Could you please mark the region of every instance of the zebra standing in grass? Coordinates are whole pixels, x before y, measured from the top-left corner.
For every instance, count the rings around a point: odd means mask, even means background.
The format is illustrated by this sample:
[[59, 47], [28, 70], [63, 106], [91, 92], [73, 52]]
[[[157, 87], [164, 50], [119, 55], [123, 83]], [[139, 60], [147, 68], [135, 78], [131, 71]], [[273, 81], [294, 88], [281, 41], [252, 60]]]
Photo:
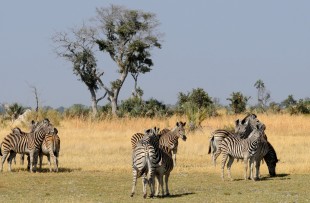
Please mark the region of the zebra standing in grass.
[[[58, 160], [60, 148], [60, 139], [58, 135], [58, 131], [55, 127], [55, 131], [54, 134], [52, 134], [46, 135], [43, 141], [41, 148], [39, 152], [39, 168], [40, 172], [42, 169], [42, 165], [43, 155], [47, 156], [50, 172], [52, 172], [51, 162], [50, 159], [52, 158], [54, 165], [54, 171], [58, 173]], [[23, 136], [27, 134], [19, 129], [20, 128], [14, 128], [12, 131], [13, 134]], [[38, 122], [32, 121], [32, 125], [31, 132], [35, 129], [38, 124]], [[26, 154], [21, 154], [20, 158], [21, 160], [21, 165], [25, 164], [24, 163], [24, 155]], [[30, 165], [29, 156], [27, 156], [28, 163], [27, 168], [30, 169]], [[11, 157], [7, 160], [10, 161]]]
[[[231, 136], [227, 137], [220, 143], [219, 147], [214, 156], [214, 162], [220, 154], [221, 152], [223, 155], [221, 169], [222, 170], [221, 175], [223, 181], [224, 179], [224, 169], [227, 159], [229, 159], [227, 165], [228, 177], [232, 180], [230, 171], [234, 158], [243, 159], [245, 171], [244, 176], [245, 180], [247, 179], [247, 175], [248, 161], [250, 160], [251, 170], [254, 163], [256, 166], [260, 166], [257, 164], [258, 160], [258, 156], [255, 157], [256, 154], [260, 154], [261, 147], [263, 142], [268, 142], [264, 138], [264, 129], [260, 129], [257, 125], [257, 129], [253, 130], [247, 139], [242, 139], [236, 136]], [[254, 179], [258, 177], [253, 177], [253, 171], [250, 170], [252, 180], [256, 180]]]
[[[156, 169], [156, 177], [158, 181], [158, 182], [155, 195], [157, 196], [159, 193], [159, 187], [161, 187], [162, 194], [164, 197], [164, 194], [167, 196], [170, 195], [168, 183], [170, 174], [175, 164], [175, 159], [171, 158], [176, 155], [178, 146], [178, 139], [180, 138], [185, 141], [186, 141], [187, 138], [185, 134], [185, 128], [186, 122], [177, 122], [175, 128], [171, 131], [168, 129], [164, 129], [159, 132], [157, 136], [159, 137], [159, 145], [161, 156], [162, 157], [160, 163]], [[135, 133], [131, 138], [132, 149], [134, 150], [139, 142], [142, 138], [145, 135], [141, 133]], [[166, 193], [165, 194], [164, 192], [163, 180], [165, 177], [165, 185]]]
[[[167, 131], [163, 134], [160, 136], [159, 145], [163, 147], [167, 147], [171, 149], [171, 150], [173, 161], [174, 166], [176, 166], [176, 156], [178, 148], [178, 139], [180, 138], [184, 141], [186, 141], [187, 138], [185, 134], [185, 128], [186, 122], [178, 122], [177, 121], [176, 126], [173, 130], [169, 131]], [[169, 147], [173, 146], [172, 147], [172, 148]]]
[[276, 165], [279, 160], [278, 160], [276, 152], [273, 147], [269, 142], [267, 142], [268, 146], [268, 151], [266, 155], [264, 156], [264, 160], [266, 163], [268, 167], [269, 175], [272, 177], [276, 176]]
[[132, 188], [131, 197], [134, 195], [136, 186], [137, 178], [143, 176], [142, 182], [143, 184], [143, 196], [145, 199], [147, 194], [146, 189], [146, 185], [149, 184], [151, 192], [150, 197], [154, 197], [154, 181], [155, 169], [158, 165], [161, 159], [161, 154], [159, 150], [159, 138], [157, 135], [158, 131], [157, 127], [153, 129], [149, 129], [145, 131], [145, 136], [139, 140], [133, 152], [132, 159], [133, 179], [133, 183]]
[[[248, 137], [249, 134], [254, 130], [257, 125], [262, 129], [264, 129], [264, 132], [265, 132], [266, 127], [263, 123], [259, 122], [255, 114], [250, 114], [242, 120], [241, 121], [237, 120], [236, 123], [235, 132], [240, 135], [246, 135], [243, 137]], [[276, 165], [278, 161], [276, 153], [272, 145], [271, 145], [268, 141], [263, 143], [264, 145], [261, 152], [260, 156], [263, 156], [266, 163], [268, 167], [268, 169], [270, 176], [275, 176], [276, 174]], [[263, 137], [267, 140], [267, 137], [265, 133], [264, 133]]]
[[48, 119], [44, 119], [44, 120], [38, 123], [33, 132], [29, 133], [26, 133], [24, 136], [16, 135], [12, 133], [6, 136], [1, 144], [0, 151], [0, 155], [2, 155], [1, 167], [1, 171], [3, 171], [3, 165], [8, 155], [10, 154], [9, 160], [9, 166], [8, 170], [11, 171], [11, 167], [12, 157], [16, 157], [16, 153], [25, 154], [29, 154], [30, 158], [30, 171], [32, 172], [36, 171], [36, 165], [38, 154], [44, 139], [47, 134], [53, 134], [55, 131], [55, 129]]

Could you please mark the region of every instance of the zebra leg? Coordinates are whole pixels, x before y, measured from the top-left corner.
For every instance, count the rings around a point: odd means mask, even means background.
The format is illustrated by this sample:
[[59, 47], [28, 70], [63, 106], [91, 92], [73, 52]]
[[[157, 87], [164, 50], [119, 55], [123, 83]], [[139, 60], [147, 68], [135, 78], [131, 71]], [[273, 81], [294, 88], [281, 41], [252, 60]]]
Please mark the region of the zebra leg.
[[164, 195], [169, 196], [170, 196], [169, 187], [168, 189], [168, 184], [170, 173], [170, 172], [166, 174], [165, 175], [165, 180], [166, 194]]
[[56, 172], [58, 172], [58, 156], [59, 155], [55, 156], [56, 162]]
[[[43, 153], [41, 150], [39, 153], [39, 170], [41, 173], [42, 169], [42, 165], [43, 157]], [[51, 171], [51, 166], [50, 169]], [[49, 160], [49, 156], [48, 159]], [[49, 162], [49, 163], [50, 163], [51, 162]]]
[[154, 175], [151, 175], [149, 179], [148, 178], [148, 182], [150, 189], [150, 198], [153, 198], [154, 196], [154, 185], [155, 181], [154, 180]]
[[255, 162], [257, 163], [255, 163], [256, 169], [256, 177], [255, 175], [254, 180], [259, 180], [260, 179], [259, 174], [260, 176], [259, 172], [260, 174], [260, 160], [256, 160]]
[[132, 198], [135, 192], [135, 190], [137, 179], [137, 172], [134, 168], [133, 171], [133, 182], [131, 196]]
[[158, 196], [159, 194], [159, 189], [161, 189], [161, 195], [164, 196], [163, 181], [163, 175], [162, 174], [158, 174], [157, 177], [157, 184], [156, 195], [154, 196]]
[[148, 181], [146, 177], [144, 175], [142, 179], [143, 193], [143, 198], [146, 198], [147, 196], [146, 186], [148, 183]]
[[175, 168], [176, 164], [176, 153], [172, 151], [173, 165]]
[[16, 157], [16, 153], [13, 151], [11, 151], [9, 156], [7, 160], [8, 162], [8, 171], [11, 172], [11, 170], [12, 160]]
[[155, 177], [157, 178], [155, 178], [156, 186], [155, 196], [158, 196], [159, 194], [160, 180], [160, 175], [158, 174], [157, 173]]
[[27, 155], [27, 163], [28, 161], [27, 166], [27, 170], [31, 171], [30, 170], [30, 155]]
[[35, 172], [33, 171], [34, 157], [34, 153], [32, 150], [29, 154], [29, 161], [30, 167], [29, 168], [31, 173]]
[[2, 155], [1, 166], [1, 173], [3, 170], [3, 165], [8, 155], [8, 152], [4, 152]]
[[229, 158], [227, 165], [228, 178], [232, 181], [233, 179], [231, 176], [231, 166], [234, 160], [235, 159], [231, 156], [228, 156], [228, 160]]
[[[247, 176], [248, 162], [249, 162], [248, 158], [244, 157], [244, 179], [247, 180]], [[251, 159], [250, 162], [251, 164]]]
[[221, 177], [224, 182], [224, 168], [228, 157], [226, 153], [224, 153], [222, 158], [221, 173]]

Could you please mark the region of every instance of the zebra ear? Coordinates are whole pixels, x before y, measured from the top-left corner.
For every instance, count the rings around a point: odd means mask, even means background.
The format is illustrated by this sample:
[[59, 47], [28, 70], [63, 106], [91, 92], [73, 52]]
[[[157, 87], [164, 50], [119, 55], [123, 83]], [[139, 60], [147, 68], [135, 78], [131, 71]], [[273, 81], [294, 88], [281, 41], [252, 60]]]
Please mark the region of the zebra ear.
[[31, 124], [34, 125], [35, 123], [34, 119], [33, 121], [32, 119]]
[[146, 131], [145, 129], [145, 134], [149, 134], [151, 130], [152, 129], [147, 129]]
[[258, 118], [257, 117], [257, 115], [255, 114], [251, 114], [251, 118], [254, 119]]
[[184, 122], [183, 125], [184, 127], [186, 124], [186, 122]]
[[179, 127], [179, 122], [178, 123], [177, 121], [176, 126]]
[[235, 122], [235, 125], [238, 126], [240, 121], [239, 120], [238, 118]]

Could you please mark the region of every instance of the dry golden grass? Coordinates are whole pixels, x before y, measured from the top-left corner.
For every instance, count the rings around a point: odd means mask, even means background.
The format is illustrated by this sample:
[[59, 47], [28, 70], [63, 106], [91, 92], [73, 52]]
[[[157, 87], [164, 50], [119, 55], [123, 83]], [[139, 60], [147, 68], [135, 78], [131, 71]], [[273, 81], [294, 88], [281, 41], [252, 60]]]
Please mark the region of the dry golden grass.
[[[133, 134], [137, 132], [143, 132], [145, 129], [157, 126], [161, 128], [173, 128], [178, 120], [185, 120], [185, 118], [175, 117], [167, 119], [152, 119], [136, 118], [116, 119], [96, 122], [77, 120], [64, 120], [58, 128], [61, 141], [61, 148], [59, 160], [59, 164], [61, 168], [69, 170], [94, 171], [131, 171], [131, 146], [130, 139]], [[267, 127], [266, 132], [268, 139], [274, 147], [280, 160], [277, 167], [277, 173], [303, 174], [310, 172], [310, 161], [309, 157], [310, 151], [310, 116], [273, 115], [259, 114], [258, 117]], [[209, 137], [210, 133], [216, 129], [226, 126], [233, 126], [235, 120], [244, 117], [244, 115], [223, 115], [218, 117], [207, 119], [203, 124], [203, 129], [196, 132], [188, 134], [188, 139], [186, 142], [180, 141], [175, 172], [180, 172], [184, 171], [189, 172], [194, 171], [201, 172], [220, 173], [219, 169], [220, 157], [217, 161], [218, 165], [215, 169], [211, 162], [211, 160], [208, 154]], [[237, 177], [243, 173], [242, 164], [234, 163], [232, 169], [233, 177]], [[10, 128], [8, 127], [0, 130], [0, 139], [3, 140], [4, 136], [10, 132]], [[264, 164], [261, 168], [263, 174], [268, 174], [267, 168]], [[14, 168], [20, 168], [18, 164], [12, 167]], [[6, 170], [7, 164], [5, 164], [4, 171]]]
[[[0, 180], [0, 199], [4, 202], [146, 202], [142, 197], [141, 184], [139, 179], [136, 190], [136, 194], [133, 198], [129, 197], [132, 183], [131, 160], [131, 148], [130, 137], [137, 132], [142, 132], [147, 128], [157, 126], [161, 128], [173, 128], [178, 120], [184, 121], [184, 118], [173, 117], [168, 119], [117, 119], [98, 122], [75, 120], [63, 120], [58, 128], [61, 141], [61, 148], [59, 160], [60, 169], [59, 173], [49, 173], [47, 164], [43, 165], [44, 173], [31, 174], [25, 170], [25, 166], [20, 166], [17, 160], [17, 165], [13, 165], [13, 172], [8, 174], [6, 162]], [[265, 163], [261, 167], [262, 181], [257, 182], [241, 180], [243, 176], [243, 163], [234, 163], [232, 167], [232, 175], [237, 181], [221, 181], [219, 164], [221, 159], [217, 159], [218, 165], [216, 169], [212, 164], [208, 153], [209, 136], [212, 131], [219, 128], [233, 126], [235, 120], [245, 115], [224, 115], [219, 117], [207, 119], [203, 124], [203, 129], [189, 135], [186, 142], [180, 141], [177, 159], [177, 164], [170, 177], [169, 185], [172, 196], [164, 198], [146, 200], [153, 202], [256, 202], [306, 202], [310, 200], [308, 192], [310, 178], [309, 174], [310, 170], [309, 155], [310, 117], [302, 116], [276, 115], [258, 115], [259, 119], [266, 124], [268, 139], [274, 147], [280, 160], [277, 166], [278, 177], [268, 179], [268, 171]], [[10, 132], [10, 127], [0, 128], [0, 140], [3, 140], [4, 136]]]

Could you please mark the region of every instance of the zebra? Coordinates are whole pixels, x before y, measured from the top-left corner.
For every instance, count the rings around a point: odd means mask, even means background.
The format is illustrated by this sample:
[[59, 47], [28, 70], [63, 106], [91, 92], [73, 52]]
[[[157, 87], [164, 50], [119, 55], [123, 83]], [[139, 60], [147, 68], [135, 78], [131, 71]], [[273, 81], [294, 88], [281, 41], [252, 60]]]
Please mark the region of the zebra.
[[[172, 142], [173, 144], [172, 154], [174, 165], [175, 167], [176, 165], [176, 157], [178, 145], [178, 139], [180, 138], [184, 141], [186, 141], [187, 138], [185, 134], [185, 128], [186, 122], [179, 121], [181, 122], [177, 122], [175, 127], [173, 130], [165, 129], [161, 130], [158, 134], [160, 136], [159, 145], [162, 146], [170, 147]], [[131, 138], [132, 150], [134, 150], [139, 140], [141, 140], [144, 135], [145, 134], [139, 133], [135, 133]]]
[[16, 153], [24, 153], [29, 154], [30, 158], [30, 171], [35, 173], [36, 169], [36, 165], [38, 153], [41, 147], [42, 143], [44, 139], [47, 134], [53, 134], [55, 131], [55, 129], [48, 119], [44, 119], [36, 125], [32, 133], [27, 133], [23, 136], [17, 135], [11, 133], [5, 137], [0, 147], [0, 155], [2, 155], [1, 167], [0, 170], [3, 171], [3, 165], [8, 155], [10, 154], [8, 159], [9, 161], [8, 170], [11, 171], [11, 166], [12, 158], [16, 156]]
[[146, 190], [146, 186], [148, 183], [151, 191], [150, 197], [154, 197], [154, 181], [155, 169], [158, 165], [161, 159], [161, 154], [159, 151], [159, 137], [157, 136], [158, 130], [155, 126], [155, 128], [146, 130], [143, 138], [139, 140], [134, 150], [133, 151], [132, 158], [133, 180], [131, 196], [132, 198], [134, 196], [137, 178], [143, 176], [142, 182], [143, 184], [143, 197], [146, 198], [147, 194]]
[[[60, 148], [60, 139], [57, 133], [54, 134], [50, 134], [45, 137], [42, 144], [41, 148], [39, 152], [39, 170], [42, 171], [42, 163], [44, 154], [46, 156], [47, 156], [50, 173], [51, 172], [53, 171], [51, 165], [51, 158], [52, 158], [54, 166], [54, 171], [57, 172], [58, 172], [58, 160]], [[21, 163], [23, 164], [24, 159], [24, 155], [21, 155]], [[30, 168], [29, 161], [29, 156], [27, 156], [28, 164], [27, 168], [29, 169]], [[56, 131], [57, 132], [57, 129], [55, 127]]]
[[213, 164], [215, 165], [214, 156], [219, 147], [219, 146], [223, 139], [230, 136], [234, 137], [236, 135], [231, 132], [226, 130], [220, 129], [219, 129], [212, 132], [210, 137], [208, 150], [208, 154], [211, 154], [211, 159], [213, 160]]
[[249, 137], [245, 139], [241, 139], [240, 137], [236, 136], [228, 136], [220, 143], [219, 147], [214, 156], [214, 162], [220, 154], [221, 152], [223, 155], [221, 169], [221, 176], [224, 181], [224, 167], [226, 163], [227, 159], [229, 159], [227, 165], [228, 177], [232, 180], [230, 169], [233, 162], [234, 158], [243, 159], [245, 172], [244, 175], [245, 180], [247, 179], [247, 175], [248, 161], [250, 161], [250, 176], [253, 181], [258, 177], [253, 177], [253, 165], [256, 165], [256, 170], [259, 165], [260, 164], [256, 164], [261, 160], [259, 160], [260, 156], [254, 156], [257, 154], [261, 154], [260, 151], [262, 148], [263, 142], [268, 142], [264, 138], [263, 133], [264, 129], [261, 129], [260, 126], [257, 126], [257, 129], [253, 130], [249, 136]]
[[[182, 140], [186, 141], [187, 138], [185, 134], [185, 130], [184, 128], [186, 124], [186, 122], [178, 122], [177, 121], [176, 126], [173, 130], [165, 129], [161, 130], [157, 135], [159, 138], [159, 148], [160, 148], [158, 153], [161, 153], [161, 157], [162, 157], [159, 165], [156, 169], [157, 186], [155, 195], [158, 196], [159, 192], [159, 187], [161, 187], [162, 194], [164, 197], [163, 180], [165, 176], [165, 182], [166, 196], [170, 196], [168, 184], [170, 174], [173, 169], [174, 165], [175, 167], [175, 162], [173, 158], [173, 153], [176, 154], [178, 145], [178, 140], [180, 136]], [[132, 149], [134, 150], [139, 142], [144, 136], [144, 134], [140, 133], [135, 133], [131, 138]]]
[[269, 142], [267, 142], [268, 146], [268, 151], [266, 155], [264, 156], [264, 160], [266, 163], [268, 167], [269, 175], [272, 177], [276, 176], [276, 165], [279, 160], [278, 160], [276, 152], [273, 147]]
[[[58, 131], [56, 127], [54, 130], [55, 130], [54, 134], [50, 134], [46, 135], [43, 141], [41, 148], [39, 152], [39, 170], [42, 171], [42, 165], [43, 155], [47, 156], [49, 167], [50, 172], [52, 172], [52, 170], [50, 158], [52, 158], [54, 163], [54, 171], [58, 173], [58, 160], [60, 148], [60, 139], [58, 135]], [[22, 131], [18, 128], [17, 127], [13, 129], [12, 130], [12, 134], [23, 136], [28, 133], [26, 133]], [[32, 133], [35, 128], [38, 123], [39, 122], [32, 121], [31, 126], [32, 126], [31, 131]], [[21, 154], [20, 159], [21, 165], [25, 164], [24, 163], [24, 155], [26, 154]], [[28, 163], [27, 168], [30, 169], [30, 165], [29, 156], [27, 156]], [[14, 159], [15, 161], [15, 156]]]
[[245, 135], [246, 138], [248, 134], [249, 134], [255, 129], [255, 125], [259, 125], [261, 129], [265, 129], [263, 135], [267, 142], [263, 148], [264, 150], [262, 151], [264, 158], [262, 161], [265, 160], [266, 163], [268, 168], [269, 174], [271, 176], [275, 176], [276, 174], [276, 165], [278, 161], [276, 153], [272, 145], [268, 142], [267, 137], [265, 133], [266, 126], [258, 120], [255, 114], [250, 114], [242, 120], [241, 121], [237, 120], [236, 123], [235, 132], [240, 135]]
[[173, 161], [173, 165], [176, 166], [176, 157], [178, 146], [178, 139], [180, 138], [184, 141], [188, 140], [187, 139], [187, 137], [185, 134], [185, 130], [186, 122], [181, 122], [181, 121], [176, 123], [176, 127], [172, 130], [170, 131], [166, 130], [166, 132], [162, 134], [161, 135], [159, 141], [159, 145], [162, 146], [170, 148], [171, 150]]
[[[132, 135], [131, 140], [132, 150], [134, 150], [136, 146], [139, 141], [140, 140], [146, 135], [142, 133], [134, 133], [136, 134]], [[166, 128], [164, 129], [163, 129], [158, 132], [158, 136], [160, 136], [165, 133], [171, 130], [168, 129]], [[159, 128], [158, 129], [159, 131]]]

